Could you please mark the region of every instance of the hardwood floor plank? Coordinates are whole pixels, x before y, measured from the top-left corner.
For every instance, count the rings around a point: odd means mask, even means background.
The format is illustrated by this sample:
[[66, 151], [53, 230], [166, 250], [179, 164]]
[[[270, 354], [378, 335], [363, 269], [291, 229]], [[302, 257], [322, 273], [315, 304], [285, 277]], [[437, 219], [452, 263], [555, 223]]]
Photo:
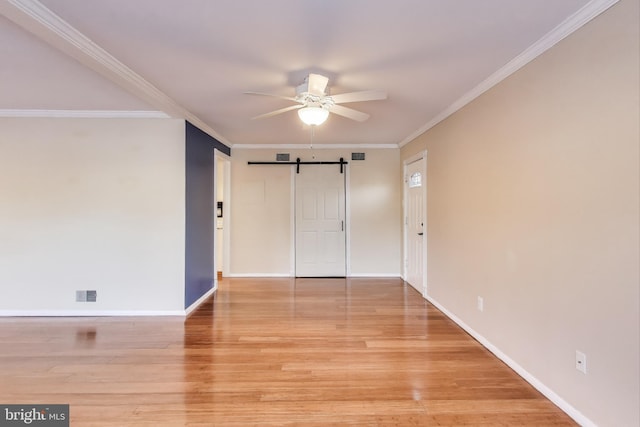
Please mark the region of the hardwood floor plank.
[[570, 426], [576, 423], [399, 279], [222, 279], [217, 293], [186, 319], [172, 317], [144, 318], [0, 318], [0, 403], [11, 404], [62, 403], [71, 405], [71, 425], [76, 426], [359, 426]]

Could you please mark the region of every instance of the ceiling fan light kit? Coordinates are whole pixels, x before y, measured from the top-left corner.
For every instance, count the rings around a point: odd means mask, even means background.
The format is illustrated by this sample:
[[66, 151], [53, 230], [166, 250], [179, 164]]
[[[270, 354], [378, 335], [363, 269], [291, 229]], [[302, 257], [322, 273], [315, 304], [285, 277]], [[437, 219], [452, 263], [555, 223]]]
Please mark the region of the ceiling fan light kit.
[[314, 106], [309, 106], [298, 109], [298, 115], [302, 122], [308, 125], [313, 125], [317, 126], [325, 122], [329, 115], [329, 110], [322, 107]]
[[308, 125], [319, 125], [325, 122], [330, 112], [356, 121], [362, 122], [369, 118], [368, 114], [337, 104], [387, 99], [387, 91], [379, 90], [372, 90], [338, 94], [333, 96], [328, 95], [327, 85], [329, 78], [318, 74], [309, 74], [305, 79], [304, 83], [296, 87], [296, 97], [292, 97], [256, 92], [245, 92], [246, 94], [275, 97], [295, 102], [299, 104], [287, 107], [257, 116], [252, 119], [260, 119], [270, 117], [294, 110], [298, 110], [298, 115], [302, 122]]

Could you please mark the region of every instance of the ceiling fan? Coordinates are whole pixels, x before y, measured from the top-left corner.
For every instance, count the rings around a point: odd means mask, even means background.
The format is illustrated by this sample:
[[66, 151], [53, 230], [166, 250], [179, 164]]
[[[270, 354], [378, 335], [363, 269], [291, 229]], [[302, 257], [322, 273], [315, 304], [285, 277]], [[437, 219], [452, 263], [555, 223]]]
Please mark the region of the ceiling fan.
[[357, 121], [362, 122], [370, 118], [369, 114], [346, 107], [338, 104], [387, 99], [387, 93], [383, 90], [371, 90], [329, 95], [327, 90], [328, 80], [326, 76], [311, 73], [307, 76], [302, 84], [296, 87], [296, 97], [290, 97], [272, 94], [248, 91], [244, 94], [276, 97], [298, 103], [297, 104], [253, 117], [252, 119], [259, 119], [266, 118], [294, 110], [298, 110], [298, 115], [303, 122], [310, 125], [318, 125], [324, 122], [330, 113], [336, 114]]

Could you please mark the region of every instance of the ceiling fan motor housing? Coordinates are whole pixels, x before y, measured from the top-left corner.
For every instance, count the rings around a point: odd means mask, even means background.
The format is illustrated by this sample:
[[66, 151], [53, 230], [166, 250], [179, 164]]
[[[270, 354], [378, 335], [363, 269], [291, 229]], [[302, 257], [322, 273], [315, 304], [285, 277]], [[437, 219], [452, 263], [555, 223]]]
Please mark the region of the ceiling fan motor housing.
[[333, 99], [329, 96], [325, 94], [321, 95], [311, 93], [309, 90], [308, 83], [306, 82], [296, 87], [296, 100], [306, 106], [311, 106], [320, 107], [328, 109], [334, 105]]

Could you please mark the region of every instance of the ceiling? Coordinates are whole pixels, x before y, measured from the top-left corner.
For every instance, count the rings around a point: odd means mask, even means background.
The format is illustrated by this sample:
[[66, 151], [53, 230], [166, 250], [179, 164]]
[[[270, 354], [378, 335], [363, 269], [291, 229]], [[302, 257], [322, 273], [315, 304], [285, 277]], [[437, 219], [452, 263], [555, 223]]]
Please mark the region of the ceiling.
[[39, 0], [0, 0], [0, 94], [0, 115], [57, 115], [185, 118], [228, 145], [266, 146], [288, 144], [310, 144], [311, 129], [300, 122], [295, 111], [260, 120], [251, 120], [255, 116], [293, 104], [287, 100], [243, 94], [249, 90], [294, 97], [296, 88], [310, 71], [328, 76], [330, 94], [375, 89], [387, 90], [388, 99], [345, 105], [371, 115], [366, 122], [356, 122], [333, 114], [313, 132], [314, 145], [346, 145], [397, 146], [406, 143], [494, 85], [615, 2], [610, 0], [245, 0]]

